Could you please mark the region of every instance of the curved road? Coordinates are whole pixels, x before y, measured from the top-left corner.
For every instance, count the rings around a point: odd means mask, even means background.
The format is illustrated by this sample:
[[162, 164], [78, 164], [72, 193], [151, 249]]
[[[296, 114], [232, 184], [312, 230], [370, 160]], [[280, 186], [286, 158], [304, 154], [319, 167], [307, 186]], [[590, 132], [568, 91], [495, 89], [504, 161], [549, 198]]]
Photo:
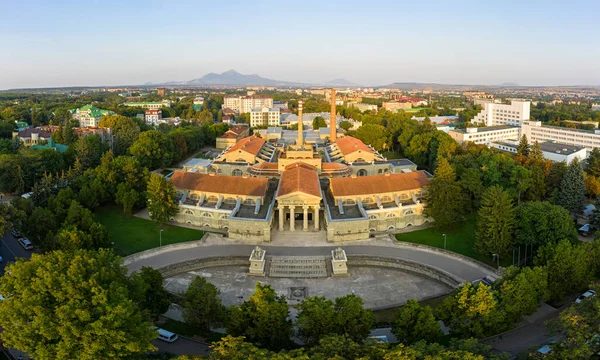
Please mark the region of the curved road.
[[[479, 265], [440, 253], [418, 248], [372, 245], [344, 245], [343, 248], [348, 255], [367, 255], [401, 259], [419, 263], [443, 270], [463, 280], [471, 281], [493, 274], [490, 270]], [[245, 245], [233, 244], [231, 245], [202, 245], [185, 249], [180, 249], [156, 254], [146, 258], [135, 261], [127, 265], [130, 271], [136, 271], [145, 266], [157, 268], [199, 258], [206, 258], [222, 256], [250, 256], [251, 251], [257, 245]], [[339, 246], [325, 246], [303, 247], [261, 245], [268, 255], [285, 256], [305, 256], [330, 255], [332, 250]]]

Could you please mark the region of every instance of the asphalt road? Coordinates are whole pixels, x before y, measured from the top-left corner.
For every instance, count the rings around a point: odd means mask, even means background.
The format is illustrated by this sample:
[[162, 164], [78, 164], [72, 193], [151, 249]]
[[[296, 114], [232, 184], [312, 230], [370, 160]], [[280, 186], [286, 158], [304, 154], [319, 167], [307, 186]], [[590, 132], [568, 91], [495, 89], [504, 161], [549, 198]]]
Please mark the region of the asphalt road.
[[[358, 245], [348, 245], [343, 247], [348, 255], [367, 255], [401, 259], [416, 262], [440, 269], [467, 281], [472, 281], [491, 274], [489, 270], [478, 265], [439, 253], [416, 248]], [[162, 253], [144, 259], [140, 259], [128, 265], [129, 271], [136, 271], [145, 266], [157, 268], [199, 258], [205, 258], [221, 256], [249, 256], [255, 245], [239, 245], [223, 245], [201, 246]], [[330, 255], [332, 250], [337, 247], [320, 246], [310, 247], [295, 247], [262, 245], [267, 255], [286, 256], [294, 255], [302, 256]]]
[[159, 348], [159, 352], [166, 353], [170, 353], [178, 356], [181, 355], [208, 355], [210, 351], [208, 345], [200, 343], [194, 341], [179, 337], [175, 342], [171, 343], [165, 342], [160, 340], [156, 340], [152, 343]]
[[17, 257], [24, 258], [30, 258], [32, 253], [31, 251], [27, 251], [20, 245], [15, 237], [10, 234], [10, 232], [6, 232], [1, 239], [0, 254], [4, 260], [0, 264], [0, 273], [3, 274], [5, 266], [9, 263], [14, 262]]

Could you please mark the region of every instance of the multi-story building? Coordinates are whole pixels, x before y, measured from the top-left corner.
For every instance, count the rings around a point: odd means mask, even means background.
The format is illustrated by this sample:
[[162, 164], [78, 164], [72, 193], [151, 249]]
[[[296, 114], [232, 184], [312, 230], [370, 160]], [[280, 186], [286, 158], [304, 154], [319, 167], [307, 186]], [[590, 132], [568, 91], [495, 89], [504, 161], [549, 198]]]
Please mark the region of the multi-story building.
[[80, 108], [70, 110], [73, 118], [79, 121], [81, 127], [97, 127], [101, 118], [104, 116], [115, 114], [113, 111], [100, 109], [92, 105], [87, 105]]
[[234, 111], [239, 114], [244, 113], [249, 113], [254, 108], [260, 108], [264, 107], [273, 108], [273, 98], [266, 96], [247, 96], [229, 95], [224, 97], [223, 109], [228, 108]]
[[22, 141], [24, 145], [28, 147], [34, 145], [42, 144], [48, 142], [51, 138], [52, 132], [48, 131], [38, 128], [29, 128], [13, 133], [13, 137], [18, 137]]
[[378, 109], [377, 107], [378, 106], [373, 104], [357, 103], [353, 102], [349, 102], [348, 105], [348, 106], [357, 108], [359, 110], [362, 112], [367, 111], [373, 111], [376, 113]]
[[458, 129], [450, 130], [449, 135], [458, 142], [461, 143], [469, 141], [478, 144], [490, 145], [491, 142], [496, 141], [502, 141], [508, 139], [518, 139], [520, 136], [520, 127], [507, 125], [495, 125], [497, 126], [479, 127], [471, 127], [464, 129]]
[[600, 111], [600, 104], [592, 104], [591, 109], [593, 111]]
[[[581, 146], [575, 146], [557, 143], [555, 142], [543, 142], [539, 143], [544, 159], [550, 160], [554, 162], [562, 162], [569, 163], [575, 159], [584, 160], [587, 156], [586, 148]], [[519, 142], [519, 140], [515, 139], [514, 140], [496, 141], [491, 143], [491, 147], [504, 151], [516, 154]]]
[[412, 103], [407, 101], [406, 102], [402, 102], [391, 100], [393, 101], [384, 101], [382, 104], [382, 108], [388, 111], [396, 112], [401, 109], [408, 109], [412, 108]]
[[171, 101], [169, 100], [163, 100], [160, 102], [127, 102], [122, 105], [126, 106], [135, 107], [139, 107], [147, 109], [156, 110], [162, 108], [163, 106], [168, 107], [172, 106], [171, 105]]
[[273, 108], [263, 107], [261, 108], [255, 108], [251, 109], [250, 114], [250, 127], [271, 126], [280, 126], [280, 108]]
[[531, 144], [536, 141], [541, 142], [554, 142], [562, 144], [585, 147], [586, 149], [591, 151], [594, 148], [600, 148], [600, 129], [592, 130], [584, 130], [565, 128], [553, 126], [543, 125], [538, 121], [526, 121], [522, 123], [521, 131], [521, 135], [525, 135]]
[[162, 116], [162, 110], [158, 109], [147, 109], [149, 110], [145, 110], [145, 116], [144, 118], [146, 123], [152, 125], [157, 125], [161, 122]]
[[164, 87], [161, 87], [157, 88], [157, 94], [160, 96], [164, 97], [166, 94], [166, 89]]
[[530, 101], [512, 101], [510, 105], [490, 102], [486, 101], [477, 102], [483, 106], [482, 111], [475, 116], [471, 121], [471, 123], [482, 123], [486, 126], [505, 125], [520, 126], [522, 122], [530, 119]]
[[222, 136], [217, 137], [216, 142], [216, 147], [219, 149], [226, 149], [230, 146], [232, 146], [242, 139], [249, 136], [249, 127], [246, 125], [237, 125], [232, 127], [226, 132]]
[[284, 109], [288, 109], [288, 104], [286, 101], [282, 100], [274, 100], [273, 103], [273, 107], [276, 108], [280, 109], [280, 110]]

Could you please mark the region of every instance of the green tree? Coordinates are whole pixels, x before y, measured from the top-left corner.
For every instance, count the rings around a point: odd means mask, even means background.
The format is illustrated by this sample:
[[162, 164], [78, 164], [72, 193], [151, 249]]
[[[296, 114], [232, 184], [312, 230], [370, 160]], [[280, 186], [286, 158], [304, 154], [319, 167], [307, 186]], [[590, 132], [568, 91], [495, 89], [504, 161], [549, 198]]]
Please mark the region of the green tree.
[[438, 163], [433, 179], [430, 182], [428, 199], [426, 203], [426, 214], [434, 219], [439, 228], [446, 229], [456, 225], [459, 222], [464, 219], [466, 200], [467, 200], [459, 184], [456, 180], [455, 172], [450, 165], [447, 159], [441, 158]]
[[140, 133], [140, 127], [132, 119], [119, 115], [111, 115], [102, 117], [98, 126], [111, 128], [113, 137], [112, 150], [115, 156], [125, 155], [128, 149], [137, 139]]
[[117, 204], [121, 204], [123, 206], [123, 210], [124, 214], [128, 215], [132, 215], [132, 210], [134, 206], [137, 201], [139, 196], [138, 192], [134, 189], [132, 187], [129, 183], [120, 183], [117, 187], [117, 192], [115, 195], [115, 200]]
[[26, 352], [37, 359], [121, 359], [156, 349], [151, 342], [157, 337], [146, 314], [132, 299], [136, 296], [130, 292], [131, 284], [121, 260], [110, 250], [90, 251], [78, 250], [67, 252], [58, 251], [42, 255], [33, 254], [30, 261], [18, 261], [9, 265], [0, 285], [0, 293], [4, 294], [5, 300], [0, 302], [0, 321], [3, 325], [3, 340], [5, 345]]
[[164, 178], [163, 176], [152, 173], [149, 179], [147, 188], [148, 198], [148, 210], [151, 219], [161, 225], [167, 224], [171, 217], [175, 216], [178, 211], [178, 204], [176, 200], [176, 190], [172, 183]]
[[592, 244], [588, 243], [577, 244], [573, 245], [569, 240], [563, 240], [555, 244], [550, 243], [539, 248], [534, 263], [537, 266], [545, 266], [548, 274], [548, 286], [550, 299], [555, 300], [559, 300], [565, 295], [581, 290], [589, 284], [596, 269], [595, 262], [596, 251], [591, 251]]
[[392, 325], [392, 332], [401, 343], [408, 345], [423, 340], [430, 342], [437, 342], [442, 335], [440, 324], [436, 320], [432, 310], [429, 306], [421, 306], [417, 300], [411, 299], [401, 308]]
[[456, 290], [454, 294], [446, 298], [443, 302], [436, 310], [436, 314], [439, 319], [443, 321], [445, 325], [449, 327], [453, 336], [466, 337], [473, 337], [480, 338], [484, 336], [497, 333], [502, 331], [500, 324], [503, 317], [493, 293], [488, 286], [481, 283], [476, 286], [470, 283], [467, 283]]
[[585, 171], [587, 174], [592, 176], [598, 178], [600, 177], [600, 149], [598, 148], [593, 148], [588, 157], [586, 160], [586, 167]]
[[152, 130], [141, 133], [137, 140], [133, 143], [129, 149], [129, 152], [139, 161], [141, 165], [151, 169], [162, 168], [170, 165], [173, 157], [172, 145], [167, 136], [158, 130]]
[[384, 150], [387, 146], [388, 139], [385, 128], [383, 126], [375, 124], [364, 124], [356, 130], [355, 137], [359, 139], [365, 143], [365, 144], [373, 146], [377, 151]]
[[525, 202], [516, 207], [515, 244], [526, 245], [541, 246], [550, 243], [555, 243], [561, 240], [565, 239], [575, 242], [577, 239], [577, 233], [570, 215], [566, 209], [548, 202]]
[[171, 303], [171, 295], [164, 289], [163, 284], [164, 279], [160, 271], [154, 269], [149, 267], [142, 267], [140, 272], [134, 272], [131, 276], [132, 282], [136, 288], [136, 293], [140, 297], [136, 300], [141, 308], [147, 310], [153, 320], [157, 320], [160, 315], [168, 311]]
[[208, 282], [202, 277], [196, 276], [187, 289], [183, 299], [183, 317], [185, 322], [193, 326], [198, 329], [207, 330], [212, 326], [220, 323], [223, 319], [224, 309], [221, 303], [220, 296], [220, 291], [212, 284]]
[[81, 172], [87, 169], [98, 166], [103, 153], [108, 149], [107, 145], [102, 140], [99, 135], [81, 136], [75, 143], [76, 161], [76, 169]]
[[319, 116], [318, 116], [313, 119], [313, 121], [312, 126], [314, 130], [318, 130], [319, 128], [323, 128], [327, 127], [327, 125], [323, 117]]
[[533, 314], [539, 307], [541, 301], [548, 299], [548, 275], [544, 267], [523, 268], [511, 267], [506, 270], [498, 290], [499, 305], [505, 315], [505, 321], [510, 325], [518, 323], [524, 316]]
[[575, 158], [569, 166], [561, 182], [557, 200], [558, 204], [566, 208], [570, 213], [574, 217], [581, 214], [586, 202], [586, 190], [583, 170], [577, 158]]
[[344, 120], [340, 122], [339, 127], [344, 130], [347, 131], [352, 128], [352, 123], [346, 120]]
[[513, 233], [513, 229], [515, 222], [515, 212], [512, 201], [511, 196], [499, 186], [494, 186], [487, 189], [484, 193], [482, 199], [482, 205], [478, 213], [475, 248], [479, 252], [483, 254], [493, 254], [504, 255], [508, 254], [511, 248]]
[[374, 315], [370, 309], [365, 309], [362, 299], [354, 294], [349, 294], [335, 299], [334, 306], [334, 316], [335, 332], [340, 335], [344, 334], [349, 336], [353, 341], [360, 342], [367, 338], [375, 321]]
[[531, 201], [540, 201], [546, 197], [547, 188], [546, 185], [546, 176], [543, 169], [541, 165], [536, 164], [531, 167], [531, 185], [527, 191], [526, 198]]
[[471, 208], [478, 208], [480, 204], [481, 196], [484, 190], [482, 178], [480, 169], [474, 168], [467, 168], [463, 173], [460, 178], [459, 183], [461, 187], [463, 192], [469, 195], [471, 204]]
[[543, 153], [541, 147], [541, 145], [537, 142], [539, 141], [535, 141], [529, 152], [529, 157], [537, 163], [539, 163], [543, 162]]
[[308, 297], [301, 302], [298, 306], [298, 314], [296, 324], [298, 328], [298, 334], [305, 344], [315, 344], [321, 339], [328, 335], [333, 334], [335, 330], [334, 317], [334, 302], [323, 297]]
[[528, 157], [530, 152], [528, 140], [526, 135], [524, 134], [523, 134], [517, 147], [517, 154], [522, 156], [524, 157]]
[[516, 184], [515, 188], [516, 192], [517, 204], [519, 204], [522, 196], [533, 184], [532, 175], [531, 171], [523, 166], [517, 165], [512, 170], [510, 179], [512, 183]]
[[229, 314], [226, 325], [227, 333], [233, 336], [244, 336], [251, 342], [259, 346], [274, 350], [279, 350], [287, 347], [290, 343], [290, 337], [293, 332], [291, 320], [288, 319], [289, 312], [287, 303], [284, 296], [278, 296], [270, 285], [262, 285], [257, 282], [254, 294], [239, 307], [232, 306], [229, 310]]

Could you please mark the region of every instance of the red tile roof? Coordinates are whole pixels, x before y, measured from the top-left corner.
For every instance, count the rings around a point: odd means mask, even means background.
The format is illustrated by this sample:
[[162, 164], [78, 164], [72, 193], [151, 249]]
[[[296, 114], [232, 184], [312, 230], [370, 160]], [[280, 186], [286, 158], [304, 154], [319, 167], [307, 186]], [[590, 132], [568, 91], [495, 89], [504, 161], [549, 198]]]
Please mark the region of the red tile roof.
[[277, 197], [282, 196], [297, 192], [300, 192], [318, 197], [321, 197], [320, 185], [319, 182], [318, 175], [314, 167], [305, 163], [299, 162], [286, 166], [285, 170], [281, 175]]
[[229, 195], [252, 196], [260, 196], [265, 197], [268, 183], [268, 178], [263, 178], [231, 176], [222, 176], [180, 171], [175, 171], [171, 178], [173, 185], [178, 189], [194, 190], [202, 192], [225, 194]]
[[257, 155], [260, 151], [265, 141], [264, 139], [253, 136], [249, 136], [239, 141], [226, 152], [231, 153], [240, 150], [242, 150], [254, 155]]
[[235, 134], [239, 135], [243, 133], [248, 130], [248, 127], [243, 125], [238, 125], [231, 127], [228, 131], [234, 132]]
[[429, 180], [426, 174], [420, 170], [416, 172], [384, 175], [335, 178], [330, 179], [330, 188], [334, 197], [339, 196], [367, 195], [384, 193], [388, 193], [411, 190], [415, 190], [429, 185]]
[[343, 155], [347, 155], [360, 150], [370, 153], [374, 153], [374, 151], [360, 140], [356, 138], [349, 136], [345, 136], [347, 137], [339, 138], [335, 141]]

